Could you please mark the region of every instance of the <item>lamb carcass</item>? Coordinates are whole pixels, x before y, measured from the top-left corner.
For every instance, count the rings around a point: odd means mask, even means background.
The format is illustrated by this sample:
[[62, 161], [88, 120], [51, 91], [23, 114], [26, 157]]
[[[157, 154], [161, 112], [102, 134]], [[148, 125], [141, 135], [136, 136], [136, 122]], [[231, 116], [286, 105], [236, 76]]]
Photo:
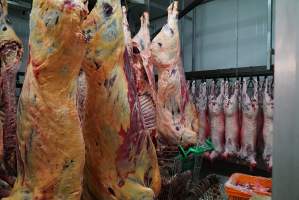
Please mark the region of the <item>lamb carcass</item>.
[[273, 134], [274, 130], [273, 125], [274, 103], [274, 101], [270, 90], [272, 90], [271, 86], [268, 83], [268, 79], [266, 79], [264, 94], [263, 101], [264, 121], [263, 131], [264, 145], [263, 159], [267, 162], [268, 167], [271, 169], [272, 167], [272, 154], [273, 138]]
[[84, 32], [88, 34], [89, 41], [84, 61], [82, 66], [86, 74], [87, 86], [87, 93], [85, 111], [85, 115], [83, 123], [83, 133], [86, 145], [86, 158], [84, 174], [84, 182], [83, 199], [98, 199], [111, 200], [121, 199], [125, 200], [136, 199], [153, 199], [155, 195], [159, 193], [160, 187], [160, 176], [155, 149], [150, 137], [144, 129], [142, 125], [141, 112], [132, 64], [130, 55], [126, 46], [123, 25], [123, 16], [121, 6], [119, 0], [104, 1], [105, 0], [98, 0], [94, 8], [86, 19], [85, 23]]
[[75, 200], [79, 200], [81, 195], [85, 148], [78, 115], [76, 107], [76, 83], [82, 60], [84, 56], [86, 41], [82, 34], [81, 27], [83, 20], [87, 14], [87, 10], [82, 1], [76, 0], [63, 1], [49, 0], [34, 0], [30, 20], [30, 57], [23, 87], [18, 106], [17, 130], [18, 142], [17, 154], [18, 156], [18, 174], [17, 179], [11, 194], [6, 200], [40, 199], [47, 200], [56, 200], [60, 199]]
[[178, 1], [176, 1], [168, 7], [168, 22], [163, 27], [159, 34], [154, 38], [151, 45], [152, 55], [152, 61], [157, 68], [158, 74], [157, 107], [157, 127], [159, 136], [164, 139], [165, 142], [169, 144], [179, 144], [184, 145], [197, 144], [198, 138], [199, 124], [198, 115], [194, 104], [189, 98], [188, 90], [184, 74], [182, 63], [180, 56], [180, 43], [178, 25], [178, 13], [177, 9], [178, 5]]
[[229, 89], [229, 84], [227, 80], [225, 83], [224, 103], [223, 103], [225, 118], [225, 148], [224, 157], [237, 154], [239, 150], [239, 135], [240, 131], [239, 120], [239, 83], [237, 80], [234, 84], [233, 89], [233, 93], [231, 96]]
[[5, 168], [9, 175], [16, 176], [16, 132], [17, 129], [16, 120], [17, 107], [16, 102], [16, 78], [20, 63], [23, 52], [21, 40], [17, 37], [13, 29], [8, 25], [7, 18], [7, 0], [1, 0], [0, 9], [0, 42], [1, 74], [2, 82], [1, 86], [2, 94], [2, 99], [5, 116], [3, 126], [3, 132], [4, 160]]
[[209, 96], [208, 104], [209, 110], [209, 114], [211, 130], [210, 134], [211, 134], [212, 143], [214, 144], [214, 150], [209, 156], [211, 160], [212, 160], [220, 155], [224, 150], [224, 133], [225, 129], [224, 114], [223, 106], [224, 94], [224, 81], [221, 81], [220, 88], [220, 92], [218, 96], [217, 97], [216, 89], [216, 85], [214, 81], [212, 81], [211, 86], [211, 90]]
[[256, 166], [256, 162], [255, 158], [256, 152], [257, 126], [258, 104], [258, 83], [256, 79], [253, 80], [253, 93], [250, 97], [247, 91], [248, 85], [248, 83], [246, 79], [243, 81], [242, 92], [242, 118], [241, 139], [241, 150], [240, 152], [241, 158], [245, 159], [250, 162], [250, 166], [254, 167]]
[[208, 135], [209, 129], [208, 110], [208, 102], [207, 89], [207, 85], [205, 81], [204, 83], [200, 83], [195, 94], [195, 100], [196, 106], [199, 116], [199, 131], [198, 135], [199, 139], [199, 143], [202, 144], [204, 143], [206, 138]]

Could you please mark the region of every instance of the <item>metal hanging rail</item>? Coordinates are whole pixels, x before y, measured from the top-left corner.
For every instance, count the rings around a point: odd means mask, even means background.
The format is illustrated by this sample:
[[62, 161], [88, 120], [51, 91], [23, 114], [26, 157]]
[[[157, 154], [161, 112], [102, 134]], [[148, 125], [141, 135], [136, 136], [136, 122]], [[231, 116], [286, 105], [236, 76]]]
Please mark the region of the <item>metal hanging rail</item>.
[[[272, 65], [270, 70], [267, 69], [267, 66], [255, 66], [245, 67], [235, 68], [223, 69], [209, 70], [197, 71], [185, 72], [185, 76], [187, 80], [197, 80], [212, 79], [231, 78], [254, 77], [269, 76], [273, 76], [274, 74], [274, 65]], [[158, 76], [156, 74], [156, 80], [158, 80]]]
[[194, 80], [207, 79], [228, 78], [246, 77], [265, 76], [273, 76], [274, 72], [274, 67], [273, 65], [269, 71], [266, 66], [252, 66], [250, 67], [242, 67], [238, 68], [220, 69], [214, 70], [198, 71], [186, 72], [185, 75], [187, 80]]

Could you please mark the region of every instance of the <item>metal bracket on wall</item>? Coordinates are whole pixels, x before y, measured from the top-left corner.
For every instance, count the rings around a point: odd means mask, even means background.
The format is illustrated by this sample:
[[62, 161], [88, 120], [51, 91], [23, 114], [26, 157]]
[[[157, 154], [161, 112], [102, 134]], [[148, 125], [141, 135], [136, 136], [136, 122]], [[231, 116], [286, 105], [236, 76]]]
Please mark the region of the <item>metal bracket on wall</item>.
[[9, 0], [7, 1], [9, 5], [17, 7], [22, 9], [31, 10], [31, 3], [26, 2], [22, 1], [15, 1]]

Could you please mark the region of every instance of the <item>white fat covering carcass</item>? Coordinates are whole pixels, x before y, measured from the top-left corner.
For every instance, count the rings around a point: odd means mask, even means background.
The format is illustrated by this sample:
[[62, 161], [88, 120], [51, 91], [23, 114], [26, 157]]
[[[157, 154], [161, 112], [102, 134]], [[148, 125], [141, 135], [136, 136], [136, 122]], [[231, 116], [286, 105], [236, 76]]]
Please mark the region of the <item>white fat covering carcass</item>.
[[239, 120], [239, 83], [237, 80], [232, 87], [231, 89], [227, 80], [225, 84], [224, 103], [223, 103], [225, 118], [225, 150], [224, 155], [225, 157], [238, 154], [239, 148], [239, 135], [240, 131]]
[[195, 102], [199, 117], [199, 131], [198, 135], [199, 139], [199, 143], [202, 144], [204, 143], [209, 133], [209, 128], [208, 109], [208, 100], [207, 87], [207, 83], [205, 82], [198, 84], [198, 87], [196, 87], [195, 94]]
[[269, 168], [272, 168], [272, 161], [273, 141], [273, 135], [274, 129], [273, 125], [274, 105], [273, 92], [271, 87], [269, 83], [269, 79], [267, 77], [265, 85], [263, 100], [264, 122], [263, 130], [264, 146], [263, 158], [266, 162]]

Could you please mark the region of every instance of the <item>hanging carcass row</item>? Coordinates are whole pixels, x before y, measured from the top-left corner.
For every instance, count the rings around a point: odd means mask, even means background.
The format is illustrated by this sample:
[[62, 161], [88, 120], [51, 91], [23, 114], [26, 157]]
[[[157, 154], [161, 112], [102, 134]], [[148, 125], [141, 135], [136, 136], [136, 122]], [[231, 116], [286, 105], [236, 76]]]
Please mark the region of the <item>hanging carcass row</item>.
[[88, 36], [89, 42], [83, 65], [86, 76], [87, 86], [87, 92], [85, 110], [85, 114], [83, 122], [83, 133], [86, 145], [86, 159], [84, 175], [84, 184], [83, 199], [101, 199], [105, 200], [114, 199], [121, 199], [125, 200], [136, 199], [153, 199], [160, 189], [160, 175], [154, 146], [149, 135], [144, 131], [141, 118], [141, 112], [132, 64], [130, 55], [126, 47], [123, 26], [123, 18], [121, 6], [119, 0], [98, 0], [94, 8], [91, 12], [86, 21], [84, 31]]
[[81, 30], [82, 23], [87, 14], [87, 12], [82, 0], [70, 0], [66, 1], [48, 0], [33, 0], [30, 22], [30, 57], [22, 92], [19, 101], [17, 122], [18, 128], [17, 132], [18, 140], [18, 174], [17, 179], [11, 194], [6, 200], [36, 199], [51, 200], [65, 199], [72, 200], [79, 200], [81, 196], [85, 148], [78, 115], [75, 102], [76, 98], [76, 81], [84, 54], [86, 42]]
[[178, 24], [178, 2], [176, 1], [170, 5], [168, 9], [168, 21], [157, 36], [153, 40], [151, 45], [152, 61], [157, 68], [158, 74], [157, 107], [157, 125], [158, 133], [166, 144], [180, 144], [185, 145], [195, 144], [198, 142], [199, 122], [195, 106], [192, 101], [189, 100], [189, 96], [180, 54], [180, 44]]
[[1, 140], [3, 139], [3, 150], [4, 155], [3, 159], [5, 167], [5, 172], [7, 175], [16, 176], [16, 127], [16, 115], [17, 111], [16, 100], [16, 77], [18, 72], [23, 51], [21, 42], [10, 25], [9, 24], [7, 16], [7, 0], [0, 0], [0, 51], [1, 73], [1, 102], [5, 116], [3, 126], [3, 136]]

